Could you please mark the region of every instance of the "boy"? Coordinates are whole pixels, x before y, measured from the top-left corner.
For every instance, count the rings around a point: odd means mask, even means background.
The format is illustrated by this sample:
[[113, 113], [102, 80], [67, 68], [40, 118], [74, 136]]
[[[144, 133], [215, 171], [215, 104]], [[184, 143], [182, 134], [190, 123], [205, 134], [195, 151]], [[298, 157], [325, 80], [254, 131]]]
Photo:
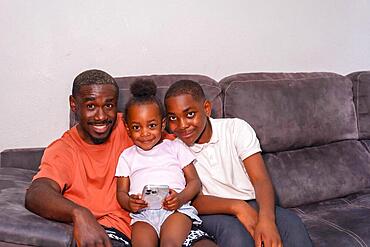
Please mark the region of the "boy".
[[203, 91], [198, 83], [188, 80], [182, 80], [174, 83], [168, 90], [165, 96], [165, 102], [169, 129], [176, 134], [178, 138], [191, 148], [197, 158], [195, 165], [203, 186], [202, 191], [193, 204], [202, 215], [203, 225], [206, 231], [216, 237], [219, 246], [283, 246], [312, 246], [306, 230], [299, 218], [288, 210], [279, 207], [275, 208], [273, 187], [263, 161], [259, 142], [254, 131], [250, 125], [241, 119], [210, 119], [211, 109], [211, 103], [206, 99]]

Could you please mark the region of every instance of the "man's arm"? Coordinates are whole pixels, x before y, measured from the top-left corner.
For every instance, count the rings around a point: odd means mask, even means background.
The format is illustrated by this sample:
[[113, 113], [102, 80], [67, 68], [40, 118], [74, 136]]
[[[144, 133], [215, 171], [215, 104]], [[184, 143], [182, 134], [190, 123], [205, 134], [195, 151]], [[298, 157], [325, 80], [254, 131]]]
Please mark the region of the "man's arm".
[[254, 187], [256, 195], [256, 200], [258, 204], [259, 208], [258, 216], [258, 220], [255, 231], [254, 239], [258, 247], [263, 240], [265, 246], [282, 246], [281, 240], [275, 221], [275, 206], [274, 193], [272, 183], [265, 166], [264, 162], [260, 153], [257, 153], [243, 160], [243, 163]]
[[102, 226], [97, 222], [91, 211], [86, 208], [82, 207], [67, 199], [61, 194], [61, 189], [56, 182], [48, 178], [38, 178], [32, 182], [26, 193], [25, 203], [25, 207], [29, 210], [43, 217], [53, 220], [74, 224], [74, 238], [76, 239], [78, 246], [111, 246], [110, 241]]

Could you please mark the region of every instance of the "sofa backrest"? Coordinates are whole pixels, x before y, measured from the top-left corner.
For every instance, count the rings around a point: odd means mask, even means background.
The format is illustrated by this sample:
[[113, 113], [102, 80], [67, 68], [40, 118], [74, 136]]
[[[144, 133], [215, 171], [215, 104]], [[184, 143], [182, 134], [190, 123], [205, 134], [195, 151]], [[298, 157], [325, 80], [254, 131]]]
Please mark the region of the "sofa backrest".
[[[209, 77], [202, 75], [169, 75], [158, 75], [119, 77], [115, 78], [117, 83], [119, 87], [119, 93], [120, 93], [118, 105], [118, 110], [123, 112], [126, 103], [131, 96], [129, 87], [136, 79], [141, 78], [147, 78], [151, 79], [156, 83], [157, 87], [157, 96], [163, 101], [165, 94], [171, 84], [172, 85], [175, 81], [186, 79], [195, 81], [199, 83], [202, 87], [206, 96], [212, 103], [212, 117], [218, 118], [223, 116], [223, 111], [221, 93], [221, 89], [219, 85], [216, 81]], [[76, 120], [74, 112], [70, 112], [70, 127], [76, 124]]]
[[241, 118], [249, 122], [256, 131], [261, 143], [262, 149], [266, 152], [272, 152], [296, 149], [316, 145], [320, 145], [341, 140], [358, 139], [358, 133], [355, 109], [353, 102], [352, 84], [350, 80], [343, 76], [332, 73], [252, 73], [234, 75], [221, 80], [220, 84], [224, 92], [224, 116]]
[[359, 139], [370, 140], [370, 71], [361, 71], [355, 72], [346, 76], [353, 81], [353, 86], [354, 100], [358, 122], [359, 134]]
[[291, 207], [342, 196], [357, 192], [366, 187], [370, 186], [370, 156], [365, 147], [358, 140], [357, 118], [353, 101], [352, 82], [346, 77], [333, 73], [244, 73], [223, 78], [220, 82], [224, 95], [224, 116], [242, 118], [252, 125], [260, 140], [264, 158], [276, 190], [278, 201], [282, 206]]

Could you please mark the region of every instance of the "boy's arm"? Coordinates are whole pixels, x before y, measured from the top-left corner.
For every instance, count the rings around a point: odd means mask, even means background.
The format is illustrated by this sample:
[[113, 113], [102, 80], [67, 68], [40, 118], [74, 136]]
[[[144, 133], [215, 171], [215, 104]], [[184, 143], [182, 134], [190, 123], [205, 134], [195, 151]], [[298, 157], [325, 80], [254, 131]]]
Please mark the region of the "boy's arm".
[[111, 243], [104, 229], [97, 221], [89, 209], [82, 207], [67, 199], [61, 194], [61, 189], [57, 183], [49, 178], [42, 177], [33, 181], [26, 193], [25, 203], [25, 207], [29, 210], [43, 217], [53, 220], [65, 222], [69, 223], [73, 222], [74, 228], [73, 234], [79, 246], [88, 246], [99, 245], [110, 247]]
[[198, 210], [199, 214], [224, 214], [235, 215], [251, 235], [253, 237], [254, 235], [255, 227], [257, 223], [257, 211], [246, 202], [242, 200], [217, 197], [215, 196], [203, 195], [200, 193], [193, 202], [193, 206]]
[[274, 193], [272, 183], [265, 166], [264, 162], [260, 153], [257, 153], [243, 160], [243, 163], [254, 187], [256, 195], [256, 200], [258, 204], [259, 208], [258, 217], [258, 221], [255, 230], [254, 238], [256, 243], [264, 242], [265, 246], [281, 246], [281, 240], [275, 221], [275, 206]]
[[121, 207], [130, 212], [137, 212], [141, 209], [147, 207], [147, 205], [144, 200], [142, 200], [140, 195], [129, 195], [130, 182], [129, 177], [117, 177], [117, 192], [116, 194], [117, 200], [121, 206]]

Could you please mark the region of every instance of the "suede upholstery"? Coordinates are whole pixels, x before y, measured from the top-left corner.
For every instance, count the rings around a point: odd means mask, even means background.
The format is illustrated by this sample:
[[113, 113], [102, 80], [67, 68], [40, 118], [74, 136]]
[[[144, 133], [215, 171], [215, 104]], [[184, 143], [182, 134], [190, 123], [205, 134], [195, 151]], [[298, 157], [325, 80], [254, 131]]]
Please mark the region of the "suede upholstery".
[[17, 168], [30, 169], [36, 171], [38, 170], [38, 167], [45, 148], [27, 148], [23, 149], [11, 149], [5, 150], [2, 152], [0, 157], [1, 161], [1, 167], [13, 167]]
[[346, 246], [350, 247], [357, 246], [362, 247], [369, 246], [370, 240], [369, 218], [370, 214], [370, 189], [367, 189], [360, 192], [343, 197], [306, 205], [301, 206], [293, 209], [302, 219], [309, 233], [311, 239], [315, 246], [323, 247], [336, 246]]
[[353, 87], [354, 101], [357, 112], [356, 110], [358, 120], [359, 136], [360, 139], [370, 139], [370, 130], [369, 126], [370, 120], [370, 71], [364, 72], [355, 72], [348, 75], [348, 77], [352, 79], [353, 83]]
[[1, 245], [1, 241], [10, 243], [34, 246], [71, 246], [73, 242], [72, 233], [72, 226], [67, 224], [47, 220], [32, 213], [24, 207], [25, 192], [30, 183], [31, 180], [35, 173], [33, 170], [5, 167], [6, 168], [0, 167], [0, 241], [0, 247]]
[[339, 197], [360, 191], [364, 188], [370, 187], [370, 155], [362, 144], [357, 141], [342, 141], [325, 145], [275, 153], [268, 153], [264, 154], [264, 159], [274, 184], [279, 204], [285, 207], [292, 207], [307, 204]]
[[[353, 102], [352, 84], [349, 79], [336, 75], [321, 73], [310, 73], [305, 77], [301, 74], [260, 74], [263, 79], [241, 80], [244, 75], [236, 76], [234, 80], [227, 79], [220, 82], [224, 95], [224, 117], [236, 117], [244, 119], [252, 125], [256, 131], [264, 151], [269, 152], [283, 151], [324, 144], [340, 140], [351, 139], [358, 139], [358, 134], [355, 110]], [[298, 75], [303, 78], [297, 79]]]
[[[277, 203], [294, 211], [303, 221], [315, 246], [323, 247], [330, 246], [370, 246], [370, 112], [370, 71], [352, 73], [347, 76], [324, 72], [302, 73], [249, 73], [237, 74], [226, 77], [218, 83], [209, 77], [200, 75], [162, 75], [121, 77], [117, 79], [120, 90], [119, 110], [122, 111], [129, 94], [129, 86], [137, 77], [150, 77], [158, 84], [158, 96], [163, 98], [165, 91], [177, 79], [192, 79], [200, 82], [207, 96], [213, 103], [212, 117], [238, 117], [246, 120], [253, 126], [260, 140], [263, 151], [263, 157], [275, 187]], [[24, 208], [24, 193], [38, 165], [43, 148], [38, 149], [22, 149], [6, 150], [1, 153], [0, 184], [0, 246], [73, 246], [72, 225], [49, 221], [33, 214]], [[71, 127], [76, 123], [72, 113], [70, 120]]]

